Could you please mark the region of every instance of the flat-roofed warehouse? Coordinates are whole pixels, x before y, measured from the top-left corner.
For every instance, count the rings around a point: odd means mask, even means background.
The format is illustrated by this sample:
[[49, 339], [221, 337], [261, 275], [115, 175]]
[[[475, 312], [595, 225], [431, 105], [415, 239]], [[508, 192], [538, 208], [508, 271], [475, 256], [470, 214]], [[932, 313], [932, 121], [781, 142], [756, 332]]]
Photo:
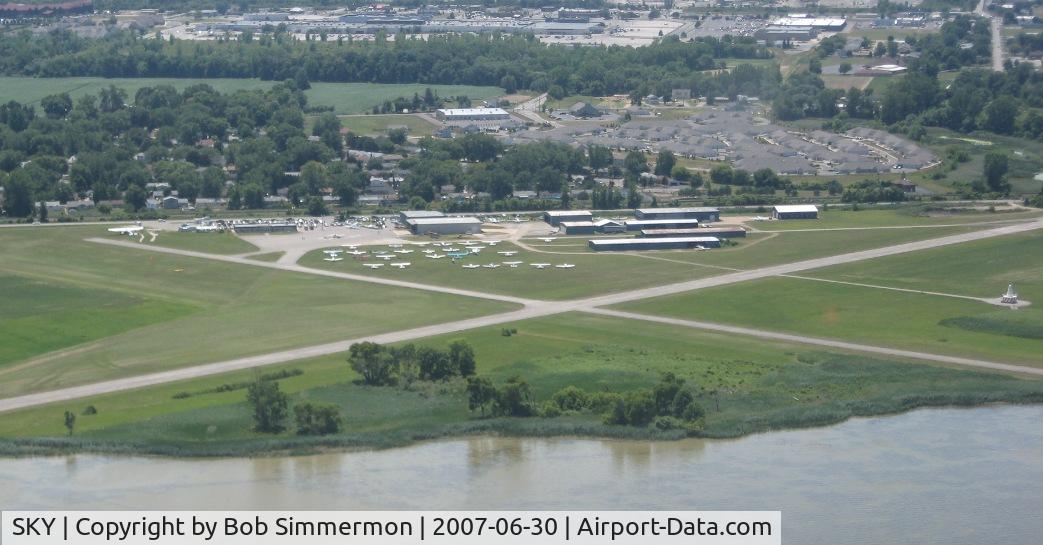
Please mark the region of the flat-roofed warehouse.
[[296, 223], [288, 222], [280, 222], [278, 223], [260, 223], [236, 224], [232, 227], [237, 234], [274, 233], [296, 233], [298, 229]]
[[472, 217], [442, 217], [438, 218], [416, 218], [407, 220], [406, 223], [412, 233], [419, 235], [430, 234], [446, 235], [453, 234], [473, 234], [480, 233], [482, 222], [476, 218]]
[[544, 221], [550, 225], [554, 226], [558, 226], [563, 222], [591, 222], [593, 218], [591, 211], [571, 210], [552, 210], [543, 212]]
[[720, 221], [720, 211], [716, 208], [695, 207], [691, 208], [657, 208], [635, 209], [635, 218], [639, 220], [668, 219], [696, 219], [705, 223]]
[[596, 251], [635, 251], [658, 250], [691, 249], [697, 247], [708, 248], [717, 248], [721, 245], [719, 237], [699, 237], [636, 238], [608, 239], [592, 239], [588, 241], [589, 249]]
[[772, 218], [780, 220], [793, 219], [817, 219], [819, 211], [816, 205], [777, 205], [773, 207]]
[[498, 120], [506, 120], [510, 119], [509, 113], [505, 110], [501, 108], [459, 108], [455, 109], [437, 109], [436, 116], [439, 120], [446, 121], [475, 121]]
[[711, 236], [721, 238], [741, 238], [747, 236], [747, 231], [741, 227], [722, 227], [718, 228], [677, 229], [646, 229], [641, 231], [640, 236], [647, 238], [679, 237], [682, 236]]
[[675, 218], [665, 219], [647, 219], [629, 220], [625, 222], [625, 227], [626, 231], [638, 231], [650, 229], [691, 229], [698, 228], [700, 224], [700, 220], [696, 219], [689, 219]]
[[567, 221], [563, 221], [559, 224], [564, 234], [569, 235], [576, 235], [595, 234], [595, 225], [593, 222], [585, 221], [575, 222]]
[[410, 219], [431, 218], [445, 217], [445, 214], [439, 211], [419, 210], [411, 210], [409, 211], [401, 211], [399, 215], [399, 220], [402, 224], [406, 224]]

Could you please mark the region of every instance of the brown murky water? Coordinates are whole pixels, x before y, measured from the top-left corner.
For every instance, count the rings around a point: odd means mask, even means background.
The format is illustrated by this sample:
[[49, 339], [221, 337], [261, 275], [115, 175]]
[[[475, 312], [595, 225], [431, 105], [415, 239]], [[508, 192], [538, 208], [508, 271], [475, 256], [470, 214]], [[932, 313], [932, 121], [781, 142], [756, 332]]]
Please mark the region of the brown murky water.
[[690, 440], [667, 443], [573, 439], [474, 438], [427, 443], [402, 449], [285, 458], [194, 460], [83, 455], [63, 457], [0, 460], [0, 509], [137, 509], [457, 509], [782, 509], [784, 542], [799, 544], [1016, 544], [1039, 543], [1043, 529], [1043, 406], [998, 407], [971, 409], [924, 410], [892, 417], [854, 420], [833, 427], [771, 433], [729, 441]]

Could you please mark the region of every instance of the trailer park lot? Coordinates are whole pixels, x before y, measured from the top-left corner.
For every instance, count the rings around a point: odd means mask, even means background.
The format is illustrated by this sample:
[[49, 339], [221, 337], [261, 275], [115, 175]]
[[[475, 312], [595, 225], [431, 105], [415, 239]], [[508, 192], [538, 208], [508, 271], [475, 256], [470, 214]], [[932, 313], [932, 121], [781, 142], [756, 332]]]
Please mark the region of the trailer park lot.
[[[179, 233], [162, 224], [145, 225], [159, 234], [151, 240], [110, 234], [106, 225], [11, 226], [0, 229], [0, 281], [22, 302], [0, 313], [0, 410], [9, 411], [339, 353], [357, 341], [397, 342], [584, 313], [608, 318], [721, 333], [723, 342], [743, 343], [752, 338], [914, 362], [1006, 372], [1024, 376], [1043, 375], [1043, 310], [1032, 304], [1012, 310], [995, 301], [1011, 281], [1026, 302], [1043, 301], [1043, 219], [1038, 212], [1013, 208], [1004, 212], [935, 216], [890, 210], [823, 213], [821, 219], [759, 222], [743, 216], [723, 217], [721, 224], [745, 224], [750, 235], [720, 249], [603, 253], [587, 250], [587, 237], [561, 237], [543, 222], [485, 224], [481, 234], [443, 239], [455, 245], [469, 238], [486, 248], [462, 262], [421, 257], [433, 242], [401, 230], [324, 228], [294, 234], [239, 236], [228, 233]], [[361, 255], [329, 262], [322, 251], [353, 247], [373, 254], [404, 250], [393, 258], [410, 266], [369, 268]]]
[[508, 136], [507, 141], [515, 143], [544, 140], [575, 144], [607, 146], [611, 149], [653, 151], [669, 150], [681, 157], [731, 162], [734, 167], [752, 172], [767, 167], [782, 175], [836, 175], [864, 173], [910, 172], [932, 167], [939, 159], [930, 151], [909, 140], [876, 129], [854, 128], [841, 135], [820, 130], [798, 132], [772, 123], [747, 111], [732, 111], [714, 107], [685, 119], [672, 120], [638, 117], [617, 127], [607, 126], [592, 121], [574, 122], [551, 129], [522, 131]]

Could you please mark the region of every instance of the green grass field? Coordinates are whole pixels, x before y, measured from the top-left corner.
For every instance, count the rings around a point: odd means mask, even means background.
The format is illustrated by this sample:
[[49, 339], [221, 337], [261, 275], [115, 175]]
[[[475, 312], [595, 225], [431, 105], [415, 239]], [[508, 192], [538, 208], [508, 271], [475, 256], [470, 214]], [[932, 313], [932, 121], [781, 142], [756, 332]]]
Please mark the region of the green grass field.
[[851, 341], [875, 345], [1038, 366], [1043, 366], [1043, 340], [976, 331], [942, 325], [942, 320], [993, 313], [1000, 309], [984, 302], [790, 278], [774, 278], [626, 304], [619, 307], [637, 312], [740, 325], [760, 329]]
[[260, 261], [271, 262], [275, 262], [285, 254], [285, 252], [279, 251], [246, 256], [248, 257], [248, 259]]
[[[256, 246], [237, 236], [230, 231], [219, 233], [204, 233], [161, 231], [153, 242], [147, 233], [142, 244], [185, 250], [217, 254], [232, 255], [253, 252], [260, 250]], [[139, 240], [130, 236], [129, 240]]]
[[[1004, 376], [810, 350], [803, 347], [744, 339], [740, 344], [728, 336], [688, 329], [581, 314], [569, 314], [511, 324], [519, 333], [510, 337], [501, 336], [499, 328], [478, 329], [461, 335], [476, 348], [479, 374], [499, 382], [512, 375], [520, 375], [531, 383], [538, 403], [565, 386], [574, 385], [588, 391], [624, 391], [651, 386], [665, 370], [676, 373], [696, 389], [698, 401], [707, 409], [704, 436], [731, 437], [765, 430], [831, 424], [852, 416], [891, 413], [919, 406], [1043, 400], [1043, 383]], [[177, 392], [206, 390], [222, 384], [250, 380], [256, 372], [247, 371], [8, 413], [0, 421], [0, 438], [62, 437], [62, 412], [94, 405], [99, 414], [78, 416], [75, 438], [48, 440], [49, 449], [80, 448], [133, 452], [254, 455], [279, 448], [297, 452], [339, 446], [391, 446], [427, 438], [476, 433], [676, 437], [676, 433], [603, 426], [595, 413], [548, 419], [479, 419], [467, 412], [466, 398], [458, 382], [426, 384], [417, 391], [357, 386], [343, 356], [333, 356], [265, 369], [299, 369], [305, 373], [279, 382], [294, 402], [308, 400], [338, 404], [347, 422], [340, 435], [318, 439], [299, 438], [290, 430], [274, 437], [253, 433], [242, 390], [172, 399]], [[28, 448], [39, 452], [42, 443], [0, 441], [0, 449]], [[426, 339], [423, 344], [442, 346], [455, 336]]]
[[935, 211], [927, 210], [920, 206], [889, 209], [874, 209], [854, 211], [839, 209], [821, 210], [817, 220], [791, 220], [760, 222], [752, 222], [751, 226], [763, 231], [780, 231], [798, 229], [819, 229], [908, 226], [958, 225], [1010, 220], [1025, 220], [1043, 216], [1043, 210], [1031, 210], [1012, 212], [972, 212], [948, 213], [941, 210]]
[[[193, 85], [207, 84], [223, 94], [243, 90], [260, 90], [270, 88], [275, 82], [252, 79], [140, 78], [103, 78], [93, 77], [37, 78], [9, 76], [0, 78], [0, 102], [15, 101], [34, 104], [45, 96], [58, 93], [68, 93], [74, 98], [87, 94], [97, 94], [100, 89], [113, 85], [125, 89], [131, 102], [137, 90], [143, 87], [169, 84], [180, 90]], [[466, 95], [473, 101], [481, 101], [503, 93], [502, 89], [493, 87], [450, 85], [344, 83], [333, 83], [315, 82], [306, 93], [311, 106], [332, 106], [340, 114], [368, 113], [373, 106], [398, 97], [411, 98], [415, 92], [422, 95], [428, 86], [442, 98]]]
[[810, 271], [807, 276], [901, 288], [965, 294], [980, 297], [998, 297], [1010, 282], [1014, 282], [1023, 298], [1043, 305], [1043, 233], [1038, 231], [883, 258], [857, 264], [843, 265]]
[[[674, 263], [626, 255], [598, 255], [586, 250], [585, 241], [582, 248], [562, 250], [576, 253], [552, 254], [528, 251], [507, 242], [483, 250], [481, 254], [454, 263], [449, 257], [434, 259], [425, 258], [420, 247], [413, 247], [413, 253], [399, 256], [389, 262], [410, 262], [410, 267], [402, 270], [387, 266], [374, 270], [364, 267], [364, 263], [385, 263], [372, 257], [365, 260], [348, 258], [340, 262], [326, 262], [320, 249], [306, 254], [298, 263], [310, 267], [387, 278], [399, 279], [539, 299], [567, 299], [619, 291], [707, 276], [719, 272], [683, 263]], [[495, 269], [463, 269], [464, 264], [478, 264], [501, 263], [505, 261], [523, 261], [516, 269], [505, 265]], [[576, 268], [568, 269], [547, 268], [541, 270], [533, 267], [529, 263], [573, 264]], [[373, 246], [362, 249], [391, 251], [387, 246]], [[509, 256], [498, 255], [496, 251], [517, 251], [516, 255]]]
[[341, 116], [340, 119], [343, 127], [358, 134], [369, 135], [386, 135], [389, 129], [393, 127], [408, 127], [408, 135], [419, 137], [432, 135], [437, 127], [423, 118], [416, 115], [406, 114], [389, 114], [385, 115], [365, 115]]
[[[703, 252], [689, 250], [619, 253], [590, 251], [587, 246], [588, 237], [561, 237], [548, 244], [538, 239], [524, 239], [535, 251], [529, 251], [505, 242], [455, 264], [448, 258], [435, 260], [423, 257], [420, 246], [413, 248], [414, 253], [398, 256], [390, 262], [410, 262], [410, 266], [403, 270], [387, 266], [374, 270], [365, 267], [363, 263], [384, 262], [369, 257], [365, 260], [352, 259], [350, 255], [342, 262], [325, 262], [321, 250], [309, 252], [299, 262], [309, 267], [427, 283], [539, 299], [568, 299], [623, 291], [667, 283], [678, 282], [727, 273], [731, 269], [747, 269], [937, 237], [973, 229], [969, 227], [933, 227], [922, 229], [893, 229], [881, 230], [753, 233], [744, 239], [735, 239], [735, 245]], [[483, 264], [522, 261], [518, 268], [464, 269], [463, 263]], [[575, 264], [573, 269], [535, 269], [529, 263]], [[386, 245], [362, 248], [371, 251], [391, 251]], [[518, 251], [509, 258], [494, 251]]]
[[[0, 274], [33, 284], [34, 293], [70, 293], [69, 298], [34, 296], [44, 305], [32, 316], [5, 323], [6, 350], [10, 358], [20, 354], [28, 356], [0, 366], [0, 396], [7, 396], [338, 340], [512, 309], [512, 305], [411, 290], [403, 290], [199, 259], [151, 253], [84, 242], [83, 237], [104, 233], [104, 227], [11, 228], [0, 231]], [[39, 324], [51, 320], [62, 326], [64, 337], [56, 338], [54, 346], [39, 343]], [[111, 299], [117, 311], [122, 304], [130, 312], [100, 312]], [[62, 350], [40, 354], [55, 347]]]

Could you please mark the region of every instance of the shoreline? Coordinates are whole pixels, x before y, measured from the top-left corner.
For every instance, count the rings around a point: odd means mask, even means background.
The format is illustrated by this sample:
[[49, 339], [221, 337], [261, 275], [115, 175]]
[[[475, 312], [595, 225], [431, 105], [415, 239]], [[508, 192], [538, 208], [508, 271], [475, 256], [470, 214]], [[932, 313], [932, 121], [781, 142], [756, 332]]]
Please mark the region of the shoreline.
[[606, 425], [592, 419], [567, 416], [555, 418], [509, 418], [478, 420], [452, 424], [441, 429], [408, 431], [396, 434], [360, 436], [290, 437], [245, 440], [207, 445], [148, 443], [69, 437], [0, 438], [0, 460], [39, 457], [52, 457], [82, 454], [139, 457], [155, 457], [182, 460], [225, 459], [260, 459], [278, 457], [300, 457], [331, 453], [370, 452], [415, 446], [423, 443], [481, 437], [550, 439], [571, 438], [589, 440], [610, 440], [666, 442], [694, 439], [721, 441], [734, 440], [765, 433], [829, 427], [854, 419], [883, 418], [929, 409], [975, 409], [1004, 406], [1027, 406], [1043, 404], [1043, 393], [1025, 393], [1021, 396], [1002, 397], [977, 401], [949, 399], [945, 395], [921, 396], [893, 409], [861, 412], [855, 407], [848, 407], [848, 413], [805, 411], [805, 420], [782, 425], [763, 419], [751, 418], [746, 422], [751, 425], [737, 433], [706, 431], [690, 434], [680, 430], [658, 430], [651, 426], [640, 428]]

